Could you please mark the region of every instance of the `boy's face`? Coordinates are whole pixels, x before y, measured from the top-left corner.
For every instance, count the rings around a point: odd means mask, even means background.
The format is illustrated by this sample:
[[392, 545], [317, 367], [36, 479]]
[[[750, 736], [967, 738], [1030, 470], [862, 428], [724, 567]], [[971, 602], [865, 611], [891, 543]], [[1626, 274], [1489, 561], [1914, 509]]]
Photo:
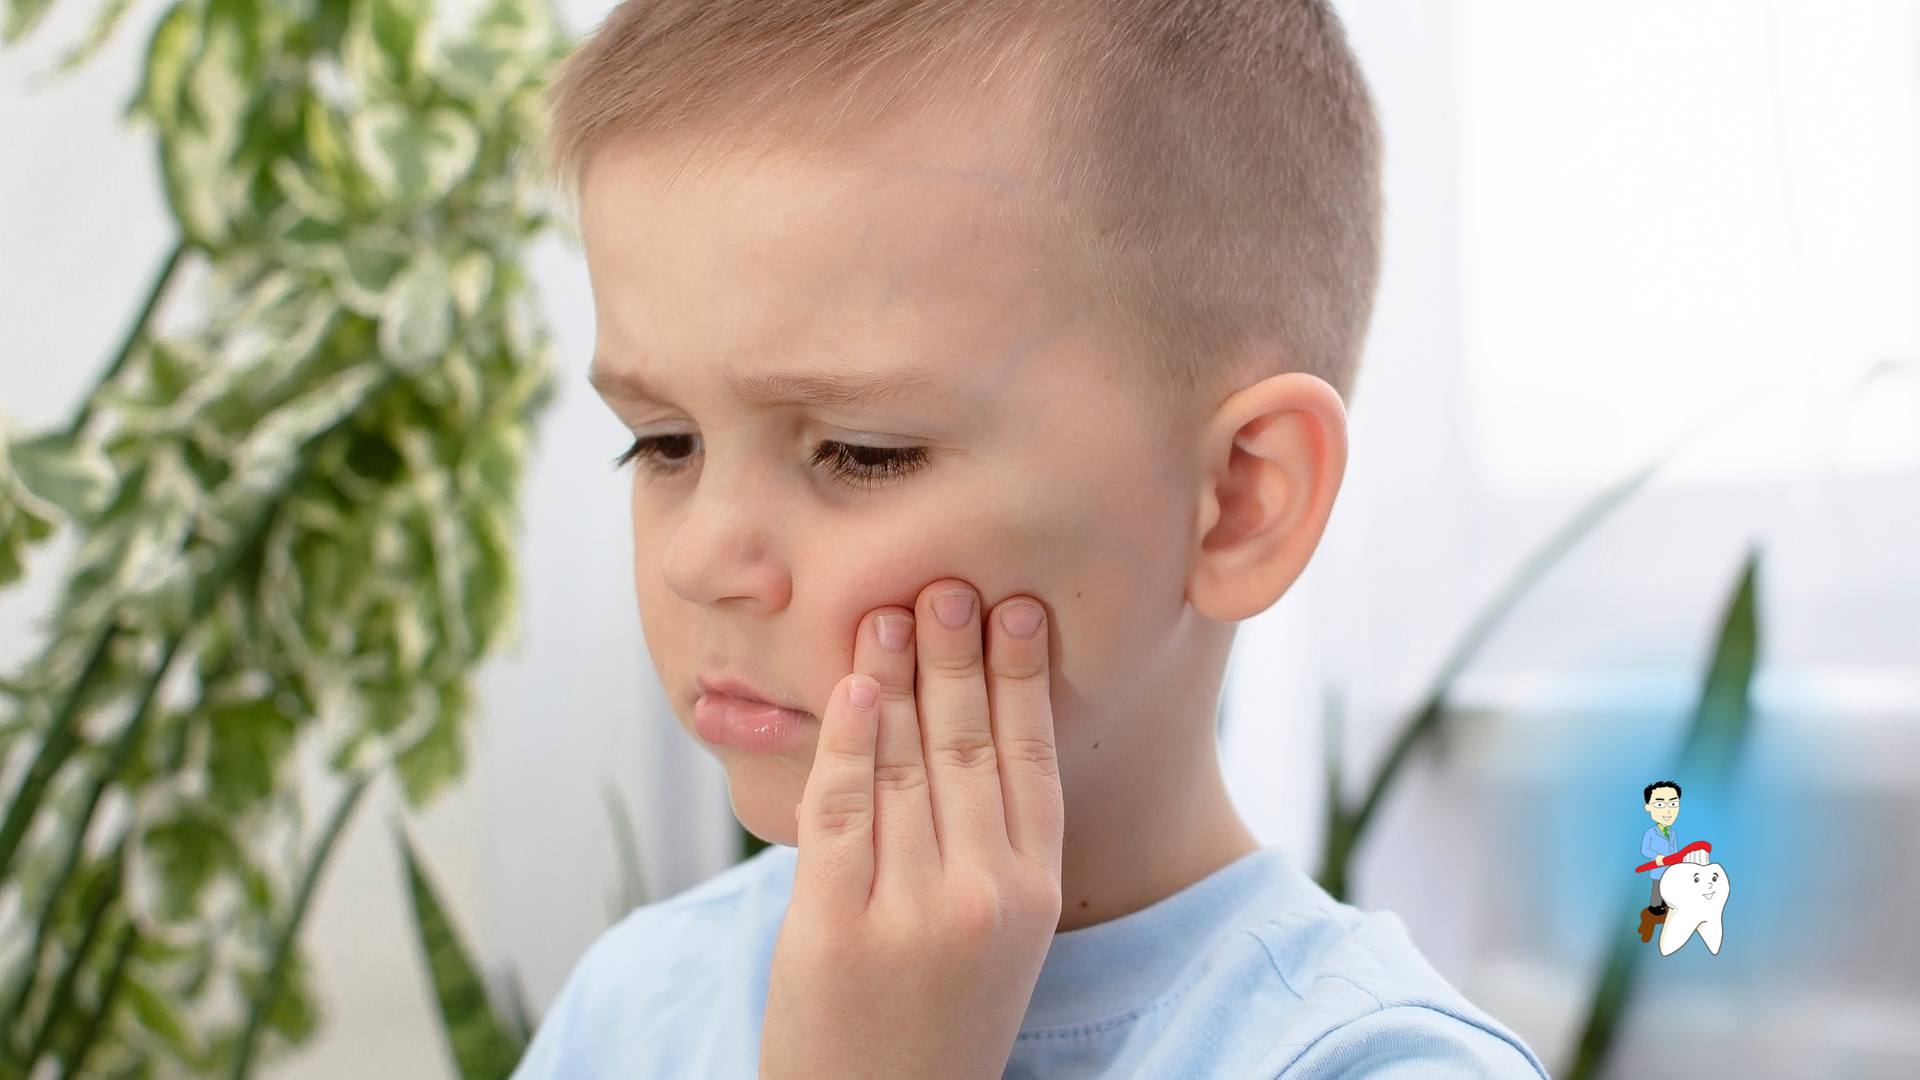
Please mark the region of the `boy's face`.
[[1671, 788], [1656, 788], [1652, 793], [1650, 801], [1645, 806], [1655, 823], [1670, 827], [1677, 818], [1679, 806], [1679, 795]]
[[813, 156], [779, 152], [692, 158], [684, 147], [613, 145], [598, 155], [583, 180], [581, 222], [598, 317], [594, 385], [637, 438], [632, 502], [636, 588], [648, 648], [678, 719], [726, 765], [736, 812], [762, 838], [791, 844], [820, 714], [835, 683], [850, 671], [857, 622], [878, 606], [911, 607], [922, 586], [947, 575], [971, 582], [987, 606], [1020, 592], [1047, 606], [1062, 781], [1068, 792], [1100, 780], [1090, 766], [1100, 741], [1148, 738], [1170, 687], [1195, 683], [1189, 672], [1169, 672], [1172, 638], [1193, 629], [1185, 598], [1199, 486], [1191, 428], [1148, 399], [1154, 387], [1116, 358], [1121, 337], [1064, 288], [1058, 266], [1005, 213], [1031, 194], [1026, 181], [998, 164], [991, 132], [925, 129], [922, 136]]

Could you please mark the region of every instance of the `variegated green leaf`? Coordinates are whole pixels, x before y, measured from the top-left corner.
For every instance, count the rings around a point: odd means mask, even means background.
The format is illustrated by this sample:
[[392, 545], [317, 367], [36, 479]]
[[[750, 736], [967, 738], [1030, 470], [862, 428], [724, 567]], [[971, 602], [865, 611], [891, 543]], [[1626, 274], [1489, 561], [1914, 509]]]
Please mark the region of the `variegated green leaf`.
[[77, 441], [63, 434], [45, 436], [14, 443], [8, 450], [8, 456], [15, 474], [28, 491], [70, 518], [87, 521], [102, 510], [113, 493], [118, 477], [112, 464], [95, 444]]
[[468, 174], [474, 164], [480, 140], [473, 124], [453, 110], [441, 108], [421, 114], [392, 103], [378, 103], [363, 109], [351, 122], [354, 151], [361, 168], [384, 196], [412, 206], [441, 199]]
[[172, 8], [160, 22], [149, 44], [142, 87], [136, 101], [136, 108], [155, 122], [163, 136], [170, 136], [179, 128], [186, 82], [199, 42], [199, 20], [192, 6], [181, 4]]
[[431, 723], [424, 734], [395, 757], [394, 766], [408, 802], [415, 807], [424, 807], [464, 771], [466, 756], [464, 731], [471, 714], [470, 691], [461, 683], [448, 683], [435, 688]]
[[382, 354], [394, 367], [407, 372], [416, 372], [437, 361], [448, 346], [454, 321], [454, 291], [445, 264], [432, 251], [423, 251], [402, 273], [389, 290], [380, 325], [379, 341]]
[[296, 463], [307, 442], [360, 406], [370, 390], [383, 380], [378, 368], [368, 363], [348, 369], [323, 382], [298, 399], [264, 418], [234, 454], [232, 478], [219, 494], [228, 505], [267, 494], [278, 488]]
[[471, 319], [490, 298], [493, 282], [493, 261], [485, 252], [474, 251], [465, 255], [454, 264], [450, 273], [450, 281], [455, 301], [461, 315]]
[[63, 74], [72, 72], [92, 58], [107, 42], [131, 8], [131, 0], [104, 0], [85, 36], [63, 54], [59, 67]]
[[10, 45], [20, 40], [33, 30], [51, 7], [52, 0], [7, 0], [4, 24], [3, 42]]

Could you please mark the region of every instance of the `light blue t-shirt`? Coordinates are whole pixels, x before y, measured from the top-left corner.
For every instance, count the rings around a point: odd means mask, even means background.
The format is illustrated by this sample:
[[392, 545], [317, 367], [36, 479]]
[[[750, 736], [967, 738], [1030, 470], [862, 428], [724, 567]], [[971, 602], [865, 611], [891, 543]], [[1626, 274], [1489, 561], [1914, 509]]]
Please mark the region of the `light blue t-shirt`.
[[[1004, 1075], [1045, 1080], [1352, 1077], [1545, 1079], [1539, 1061], [1513, 1033], [1468, 1003], [1430, 967], [1393, 914], [1367, 914], [1334, 901], [1275, 849], [1251, 853], [1172, 897], [1120, 919], [1055, 935]], [[675, 898], [639, 909], [601, 937], [576, 967], [515, 1074], [515, 1080], [754, 1079], [773, 947], [790, 895], [796, 852], [778, 846]]]

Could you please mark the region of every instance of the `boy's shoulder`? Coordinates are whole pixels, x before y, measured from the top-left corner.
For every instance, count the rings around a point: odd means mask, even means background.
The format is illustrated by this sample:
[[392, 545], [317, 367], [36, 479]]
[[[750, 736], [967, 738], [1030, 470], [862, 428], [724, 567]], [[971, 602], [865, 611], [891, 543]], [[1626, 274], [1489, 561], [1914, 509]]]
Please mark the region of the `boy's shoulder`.
[[763, 851], [674, 896], [638, 907], [598, 938], [589, 953], [603, 950], [631, 957], [637, 949], [686, 947], [682, 934], [709, 929], [735, 929], [734, 922], [744, 911], [783, 917], [791, 892], [796, 852], [790, 847], [770, 846]]
[[717, 971], [723, 958], [751, 959], [731, 956], [739, 950], [751, 951], [756, 931], [776, 930], [790, 898], [795, 859], [793, 849], [774, 846], [671, 898], [638, 907], [596, 939], [578, 964], [574, 978], [601, 989], [616, 985], [636, 990], [683, 988], [689, 965], [711, 973]]
[[795, 852], [775, 846], [678, 895], [637, 909], [599, 936], [575, 966], [514, 1075], [525, 1080], [669, 1075], [748, 1076], [757, 1057], [758, 1016], [765, 1008], [764, 974], [790, 896]]
[[1277, 976], [1300, 1001], [1254, 1075], [1279, 1077], [1333, 1075], [1546, 1077], [1545, 1069], [1529, 1047], [1505, 1026], [1472, 1004], [1435, 969], [1410, 938], [1403, 922], [1393, 912], [1364, 912], [1337, 901], [1287, 863], [1294, 899], [1274, 917], [1248, 930], [1261, 944]]
[[1334, 900], [1275, 849], [1253, 853], [1180, 894], [1120, 920], [1057, 937], [1008, 1076], [1213, 1076], [1268, 1080], [1312, 1076], [1536, 1078], [1546, 1074], [1522, 1041], [1459, 994], [1422, 956], [1396, 915], [1365, 913]]
[[1293, 913], [1247, 930], [1261, 945], [1278, 978], [1299, 1000], [1266, 1056], [1265, 1066], [1252, 1070], [1254, 1076], [1341, 1075], [1369, 1061], [1381, 1076], [1401, 1074], [1386, 1065], [1395, 1057], [1408, 1076], [1547, 1076], [1535, 1054], [1509, 1029], [1472, 1004], [1434, 969], [1410, 938], [1402, 921], [1391, 912], [1364, 913], [1329, 900], [1326, 907]]

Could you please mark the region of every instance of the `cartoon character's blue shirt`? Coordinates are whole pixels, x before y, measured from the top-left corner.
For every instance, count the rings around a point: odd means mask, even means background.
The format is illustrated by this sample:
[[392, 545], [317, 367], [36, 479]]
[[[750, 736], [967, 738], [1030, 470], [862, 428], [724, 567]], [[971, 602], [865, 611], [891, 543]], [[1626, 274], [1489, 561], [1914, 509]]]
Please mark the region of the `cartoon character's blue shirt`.
[[[1373, 1080], [1428, 1078], [1545, 1079], [1540, 1063], [1513, 1033], [1466, 1001], [1427, 964], [1392, 914], [1367, 914], [1334, 901], [1277, 851], [1256, 851], [1152, 907], [1109, 922], [1055, 935], [1003, 1076], [1054, 1080], [1242, 1078], [1246, 1080], [1364, 1075]], [[674, 899], [640, 909], [601, 937], [574, 970], [516, 1073], [515, 1080], [663, 1080], [667, 1078], [755, 1078], [773, 946], [790, 896], [796, 852], [779, 846]]]
[[[1686, 845], [1675, 827], [1669, 825], [1667, 834], [1663, 834], [1660, 826], [1656, 824], [1648, 829], [1643, 836], [1642, 852], [1649, 861], [1658, 856], [1670, 856]], [[1660, 879], [1668, 867], [1658, 865], [1649, 872], [1652, 878]]]

